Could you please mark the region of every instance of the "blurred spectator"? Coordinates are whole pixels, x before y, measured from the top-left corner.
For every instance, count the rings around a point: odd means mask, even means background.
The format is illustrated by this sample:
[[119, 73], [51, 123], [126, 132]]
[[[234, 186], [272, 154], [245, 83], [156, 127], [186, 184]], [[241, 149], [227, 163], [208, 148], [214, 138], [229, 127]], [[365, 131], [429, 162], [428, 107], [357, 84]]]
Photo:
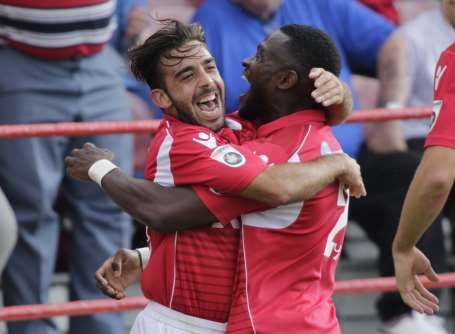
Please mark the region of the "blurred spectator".
[[[117, 53], [107, 44], [115, 27], [115, 0], [50, 0], [46, 1], [0, 0], [1, 38], [5, 44], [0, 49], [0, 111], [0, 123], [5, 124], [48, 122], [128, 120], [129, 114], [121, 69], [125, 67]], [[68, 152], [88, 141], [114, 151], [118, 162], [127, 172], [131, 171], [132, 137], [116, 135], [78, 138], [58, 137], [0, 140], [0, 183], [13, 208], [18, 222], [19, 236], [17, 244], [5, 269], [3, 277], [5, 305], [14, 305], [46, 303], [53, 272], [59, 232], [59, 221], [53, 207], [60, 185], [68, 205], [68, 209], [72, 222], [70, 299], [91, 299], [103, 297], [94, 285], [93, 275], [99, 265], [118, 248], [128, 245], [131, 229], [130, 220], [96, 185], [77, 182], [65, 177], [63, 159]], [[70, 334], [89, 333], [124, 333], [123, 318], [120, 314], [101, 314], [97, 315], [70, 318]], [[52, 334], [57, 332], [52, 320], [39, 320], [8, 323], [9, 334]]]
[[[283, 25], [292, 23], [309, 24], [326, 32], [332, 37], [340, 50], [342, 63], [341, 78], [350, 85], [353, 71], [372, 74], [378, 73], [381, 87], [379, 101], [381, 106], [392, 106], [398, 93], [395, 89], [406, 70], [405, 62], [393, 68], [389, 67], [390, 59], [402, 52], [403, 37], [398, 33], [394, 33], [392, 24], [366, 7], [351, 0], [206, 0], [196, 11], [194, 20], [202, 24], [206, 32], [208, 44], [217, 62], [220, 72], [226, 83], [226, 105], [229, 112], [237, 109], [239, 95], [248, 89], [248, 83], [241, 79], [242, 69], [240, 61], [254, 54], [258, 43], [268, 34]], [[391, 251], [392, 240], [398, 224], [402, 202], [419, 161], [419, 156], [408, 151], [402, 135], [399, 122], [385, 122], [368, 126], [363, 136], [364, 128], [361, 124], [351, 124], [338, 127], [334, 131], [346, 152], [357, 158], [361, 166], [368, 193], [365, 199], [351, 201], [351, 218], [358, 222], [380, 250], [379, 271], [382, 276], [390, 276], [394, 273]], [[386, 333], [397, 333], [396, 328], [404, 323], [410, 327], [399, 334], [441, 333], [434, 331], [430, 321], [414, 321], [410, 308], [403, 303], [398, 293], [389, 293], [382, 296], [378, 302], [378, 310]], [[436, 223], [422, 240], [421, 247], [428, 254], [438, 271], [445, 270], [445, 255], [441, 225]], [[355, 106], [358, 106], [358, 99], [354, 96]]]
[[0, 276], [13, 249], [16, 242], [17, 236], [17, 225], [15, 217], [10, 205], [2, 190], [0, 188]]
[[[429, 106], [433, 104], [433, 82], [435, 67], [442, 51], [455, 41], [455, 32], [447, 20], [440, 6], [423, 13], [414, 19], [404, 24], [399, 30], [406, 39], [407, 52], [404, 56], [406, 57], [408, 67], [407, 72], [407, 76], [403, 81], [401, 101], [396, 101], [401, 104], [412, 107]], [[428, 132], [430, 124], [430, 119], [421, 119], [419, 120], [411, 120], [402, 122], [404, 135], [410, 145], [415, 148], [423, 149], [423, 142]], [[431, 35], [431, 39], [427, 38]]]
[[383, 16], [396, 25], [398, 25], [400, 20], [399, 13], [396, 7], [395, 6], [395, 0], [357, 0]]
[[125, 56], [125, 53], [132, 47], [136, 45], [148, 21], [147, 4], [147, 0], [122, 0], [117, 2], [116, 15], [118, 27], [114, 32], [111, 41], [111, 45], [121, 54]]

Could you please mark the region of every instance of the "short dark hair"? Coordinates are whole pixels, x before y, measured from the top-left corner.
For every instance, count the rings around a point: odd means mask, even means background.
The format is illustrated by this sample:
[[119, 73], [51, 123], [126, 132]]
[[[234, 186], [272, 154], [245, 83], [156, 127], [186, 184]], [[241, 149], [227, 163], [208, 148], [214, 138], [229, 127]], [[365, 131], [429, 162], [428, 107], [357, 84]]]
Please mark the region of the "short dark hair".
[[[138, 80], [145, 81], [151, 89], [158, 88], [164, 88], [164, 84], [162, 78], [162, 74], [160, 70], [160, 61], [161, 57], [165, 57], [169, 59], [176, 59], [179, 63], [182, 59], [171, 55], [170, 51], [180, 48], [187, 43], [193, 41], [197, 41], [206, 45], [205, 35], [202, 27], [198, 24], [194, 24], [186, 25], [176, 20], [168, 19], [158, 21], [163, 24], [163, 27], [153, 34], [142, 44], [134, 48], [128, 52], [129, 57], [131, 62], [130, 66], [132, 72]], [[189, 49], [183, 51], [191, 51]]]
[[339, 76], [340, 72], [340, 56], [337, 48], [335, 44], [327, 34], [320, 30], [306, 25], [294, 24], [290, 24], [280, 28], [281, 32], [289, 37], [288, 48], [293, 59], [289, 59], [298, 72], [301, 84], [305, 85], [306, 82], [313, 85], [308, 76], [311, 69], [315, 67], [319, 67], [336, 75]]

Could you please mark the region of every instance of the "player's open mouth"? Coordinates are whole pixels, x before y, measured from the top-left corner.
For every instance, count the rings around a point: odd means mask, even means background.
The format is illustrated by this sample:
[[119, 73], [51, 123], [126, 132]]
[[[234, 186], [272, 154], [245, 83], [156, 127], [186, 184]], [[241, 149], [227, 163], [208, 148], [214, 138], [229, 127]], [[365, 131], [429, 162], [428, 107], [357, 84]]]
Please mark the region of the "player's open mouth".
[[245, 68], [242, 75], [242, 79], [248, 82], [249, 82], [249, 69]]
[[222, 114], [221, 109], [221, 105], [220, 98], [218, 92], [211, 92], [200, 97], [196, 104], [200, 112], [201, 117], [207, 120], [214, 120], [218, 118]]

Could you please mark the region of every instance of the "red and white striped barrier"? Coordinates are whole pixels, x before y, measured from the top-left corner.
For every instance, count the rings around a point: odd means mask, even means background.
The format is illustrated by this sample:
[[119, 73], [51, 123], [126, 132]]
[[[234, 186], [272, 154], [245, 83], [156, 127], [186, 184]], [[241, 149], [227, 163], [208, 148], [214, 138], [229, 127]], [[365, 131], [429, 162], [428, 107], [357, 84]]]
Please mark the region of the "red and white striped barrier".
[[[75, 316], [98, 313], [127, 311], [132, 310], [141, 309], [147, 304], [147, 300], [143, 297], [129, 297], [122, 300], [105, 299], [69, 302], [60, 304], [33, 305], [15, 306], [0, 308], [0, 320], [9, 321], [16, 321], [55, 317], [58, 316]], [[394, 277], [386, 277], [384, 278], [377, 278], [359, 279], [336, 282], [335, 289], [335, 294], [356, 294], [376, 292], [397, 291]], [[438, 288], [455, 286], [455, 272], [450, 273], [439, 274], [439, 282], [430, 282], [426, 278], [422, 278], [424, 285], [429, 288]]]
[[[139, 120], [137, 121], [86, 122], [84, 123], [77, 122], [73, 123], [56, 123], [34, 124], [4, 125], [0, 125], [0, 138], [10, 138], [48, 136], [83, 136], [107, 134], [136, 133], [155, 133], [158, 127], [160, 121], [152, 120]], [[431, 116], [431, 108], [407, 108], [405, 109], [375, 109], [356, 112], [347, 120], [348, 123], [357, 122], [373, 122], [403, 119], [408, 119], [427, 118]]]

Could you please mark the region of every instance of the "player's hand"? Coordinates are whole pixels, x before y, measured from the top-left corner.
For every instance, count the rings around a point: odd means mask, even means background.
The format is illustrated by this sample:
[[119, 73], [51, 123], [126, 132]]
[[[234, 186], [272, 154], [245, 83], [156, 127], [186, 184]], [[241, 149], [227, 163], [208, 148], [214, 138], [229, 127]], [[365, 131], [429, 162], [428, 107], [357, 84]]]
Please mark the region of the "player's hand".
[[66, 170], [68, 175], [78, 180], [83, 181], [91, 181], [88, 175], [88, 171], [92, 164], [98, 160], [105, 159], [112, 161], [115, 155], [110, 151], [106, 149], [102, 149], [97, 147], [93, 144], [89, 143], [85, 143], [81, 149], [73, 149], [71, 153], [65, 159]]
[[137, 253], [132, 250], [122, 248], [118, 250], [114, 256], [109, 257], [95, 273], [96, 285], [103, 293], [109, 297], [116, 299], [121, 299], [125, 297], [127, 292], [124, 290], [135, 282], [139, 280], [142, 270], [140, 266], [140, 261]]
[[345, 87], [340, 79], [332, 73], [325, 70], [321, 68], [314, 68], [310, 71], [309, 78], [314, 80], [314, 85], [316, 89], [311, 93], [312, 96], [316, 102], [321, 104], [325, 107], [329, 107], [335, 105], [340, 105], [344, 103], [345, 95]]
[[343, 153], [344, 173], [337, 179], [342, 183], [349, 189], [350, 196], [357, 198], [362, 197], [367, 195], [364, 183], [362, 178], [360, 165], [353, 159], [348, 155]]
[[417, 275], [422, 274], [432, 281], [438, 281], [438, 277], [434, 271], [429, 260], [420, 250], [414, 247], [408, 252], [394, 250], [393, 252], [396, 280], [399, 291], [402, 298], [405, 303], [416, 311], [422, 313], [432, 314], [439, 310], [439, 301], [437, 297], [425, 288]]

